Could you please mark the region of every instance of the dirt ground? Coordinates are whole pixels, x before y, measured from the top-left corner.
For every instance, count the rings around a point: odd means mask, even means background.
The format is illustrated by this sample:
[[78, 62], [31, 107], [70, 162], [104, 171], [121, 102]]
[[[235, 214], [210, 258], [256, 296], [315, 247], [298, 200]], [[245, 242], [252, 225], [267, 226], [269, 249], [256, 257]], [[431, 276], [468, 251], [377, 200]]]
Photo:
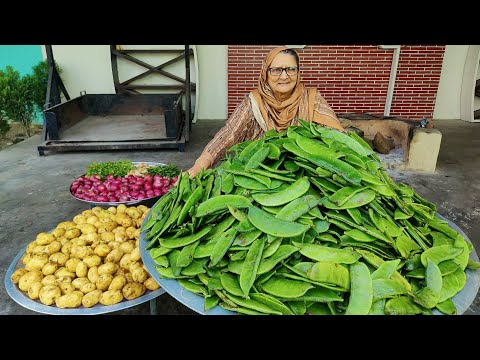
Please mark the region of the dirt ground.
[[[26, 137], [25, 131], [21, 125], [17, 123], [12, 123], [9, 131], [4, 135], [0, 137], [0, 151], [14, 144], [24, 140]], [[42, 133], [42, 124], [32, 124], [31, 136]]]

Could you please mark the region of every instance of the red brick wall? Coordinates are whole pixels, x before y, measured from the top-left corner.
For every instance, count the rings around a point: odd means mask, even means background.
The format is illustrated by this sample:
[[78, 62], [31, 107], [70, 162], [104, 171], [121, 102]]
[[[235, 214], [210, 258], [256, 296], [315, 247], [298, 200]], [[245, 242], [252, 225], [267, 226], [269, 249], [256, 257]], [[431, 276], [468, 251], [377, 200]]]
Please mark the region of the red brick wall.
[[[308, 87], [317, 87], [336, 113], [367, 113], [378, 116], [383, 116], [394, 50], [382, 49], [375, 45], [308, 45], [299, 50], [302, 82]], [[445, 47], [441, 45], [401, 45], [394, 91], [389, 116], [419, 120], [424, 117], [431, 119], [433, 115]], [[235, 107], [251, 89], [256, 88], [262, 61], [269, 50], [276, 46], [230, 45], [228, 49], [228, 116], [232, 113]]]

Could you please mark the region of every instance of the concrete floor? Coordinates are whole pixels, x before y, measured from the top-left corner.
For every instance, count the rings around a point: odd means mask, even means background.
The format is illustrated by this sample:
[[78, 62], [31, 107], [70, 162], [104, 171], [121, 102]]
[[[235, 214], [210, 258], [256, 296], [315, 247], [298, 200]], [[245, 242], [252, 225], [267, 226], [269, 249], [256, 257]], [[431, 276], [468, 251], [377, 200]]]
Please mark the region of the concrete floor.
[[[38, 154], [37, 146], [40, 142], [39, 134], [0, 152], [0, 249], [0, 276], [2, 283], [0, 287], [0, 315], [32, 315], [39, 314], [20, 305], [10, 298], [3, 285], [6, 272], [16, 255], [41, 232], [50, 231], [60, 222], [70, 220], [76, 215], [89, 208], [88, 204], [78, 201], [71, 196], [68, 189], [72, 181], [86, 170], [87, 165], [94, 161], [100, 162], [127, 159], [134, 161], [149, 161], [175, 164], [184, 171], [192, 165], [204, 147], [222, 125], [223, 121], [199, 121], [192, 125], [191, 140], [187, 143], [185, 152], [167, 149], [138, 151], [67, 152], [49, 153], [41, 158]], [[438, 212], [461, 228], [473, 244], [478, 255], [480, 247], [480, 124], [463, 122], [459, 120], [437, 120], [434, 126], [442, 132], [442, 141], [435, 174], [403, 171], [389, 171], [391, 177], [397, 182], [401, 181], [413, 187], [419, 194], [437, 205]], [[157, 313], [163, 315], [170, 314], [195, 315], [197, 314], [165, 293], [154, 300]], [[146, 315], [151, 314], [150, 301], [112, 314]], [[475, 300], [464, 314], [473, 315], [480, 314], [480, 297], [478, 293]]]

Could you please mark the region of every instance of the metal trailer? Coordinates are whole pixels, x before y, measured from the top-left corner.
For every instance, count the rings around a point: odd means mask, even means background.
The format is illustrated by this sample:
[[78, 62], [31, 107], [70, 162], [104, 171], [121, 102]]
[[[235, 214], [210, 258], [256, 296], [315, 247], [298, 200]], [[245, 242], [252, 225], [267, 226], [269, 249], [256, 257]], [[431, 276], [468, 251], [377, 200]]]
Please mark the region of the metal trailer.
[[[41, 143], [37, 148], [41, 157], [48, 151], [116, 150], [176, 148], [183, 153], [186, 144], [189, 140], [192, 119], [191, 108], [191, 90], [195, 85], [190, 82], [190, 60], [191, 50], [186, 44], [184, 54], [186, 73], [185, 80], [174, 78], [183, 84], [173, 88], [180, 91], [163, 94], [142, 94], [129, 87], [122, 87], [118, 80], [116, 57], [123, 54], [112, 46], [112, 65], [116, 94], [87, 94], [83, 91], [78, 98], [71, 99], [56, 69], [51, 45], [47, 45], [46, 49], [49, 74], [45, 106], [43, 110], [44, 120]], [[160, 71], [161, 66], [153, 67], [148, 65], [149, 69], [146, 73]], [[63, 92], [66, 101], [61, 103], [59, 91]], [[152, 87], [158, 89], [159, 85]]]

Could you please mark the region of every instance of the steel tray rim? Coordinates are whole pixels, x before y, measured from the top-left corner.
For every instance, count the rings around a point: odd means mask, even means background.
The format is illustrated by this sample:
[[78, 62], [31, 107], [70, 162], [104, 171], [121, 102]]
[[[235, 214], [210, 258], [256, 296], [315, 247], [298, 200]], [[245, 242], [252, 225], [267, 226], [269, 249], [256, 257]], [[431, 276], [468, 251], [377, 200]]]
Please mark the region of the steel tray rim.
[[[160, 278], [159, 273], [155, 270], [156, 265], [149, 253], [145, 248], [148, 243], [145, 239], [146, 231], [140, 233], [139, 245], [142, 261], [150, 274], [170, 296], [196, 312], [203, 315], [238, 315], [238, 313], [224, 309], [218, 305], [208, 311], [204, 312], [204, 298], [187, 290], [180, 285], [177, 280]], [[453, 296], [452, 300], [457, 308], [459, 315], [463, 314], [473, 302], [480, 287], [480, 271], [465, 269], [467, 279], [464, 287]], [[439, 219], [447, 221], [450, 226], [466, 239], [467, 242], [472, 243], [467, 235], [455, 224], [436, 212], [436, 215]], [[471, 259], [478, 262], [479, 258], [474, 247], [470, 254]], [[432, 311], [434, 315], [445, 315], [435, 309]], [[148, 220], [150, 213], [145, 217], [144, 222]]]
[[50, 306], [43, 304], [38, 300], [32, 300], [12, 282], [10, 278], [15, 270], [20, 267], [20, 260], [25, 253], [28, 245], [19, 252], [12, 262], [7, 271], [5, 277], [5, 287], [8, 294], [16, 303], [28, 309], [39, 313], [53, 315], [93, 315], [104, 314], [129, 308], [143, 303], [153, 299], [165, 293], [165, 290], [161, 287], [155, 291], [147, 290], [145, 294], [135, 299], [123, 301], [113, 305], [107, 305], [97, 304], [90, 308], [81, 307], [75, 308], [59, 308], [53, 305]]

